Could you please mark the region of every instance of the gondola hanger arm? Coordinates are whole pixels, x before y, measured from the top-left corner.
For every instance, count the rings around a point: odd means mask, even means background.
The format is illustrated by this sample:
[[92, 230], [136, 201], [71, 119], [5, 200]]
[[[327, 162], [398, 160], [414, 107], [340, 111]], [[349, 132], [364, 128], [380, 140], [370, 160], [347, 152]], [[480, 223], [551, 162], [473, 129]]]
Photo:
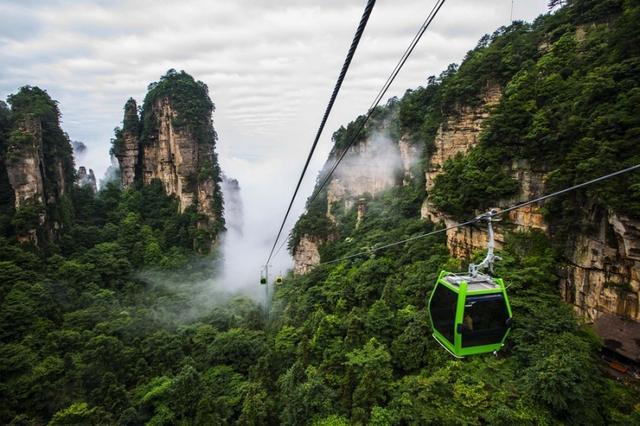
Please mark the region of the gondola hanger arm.
[[469, 273], [472, 277], [476, 277], [483, 270], [488, 269], [492, 274], [495, 260], [500, 260], [500, 257], [494, 254], [495, 246], [495, 241], [492, 223], [499, 220], [494, 218], [500, 214], [499, 210], [493, 209], [476, 217], [474, 221], [487, 223], [488, 233], [487, 253], [482, 262], [478, 264], [472, 263], [469, 266]]

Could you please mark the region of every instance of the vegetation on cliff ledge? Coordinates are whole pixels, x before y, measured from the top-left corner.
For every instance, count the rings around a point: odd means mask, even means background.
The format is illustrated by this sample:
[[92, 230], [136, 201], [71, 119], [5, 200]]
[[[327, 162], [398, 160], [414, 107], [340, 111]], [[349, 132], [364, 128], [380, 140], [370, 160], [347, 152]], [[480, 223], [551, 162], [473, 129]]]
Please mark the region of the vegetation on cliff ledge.
[[[9, 109], [3, 101], [0, 105], [0, 218], [0, 230], [5, 235], [23, 234], [27, 231], [37, 230], [41, 237], [69, 224], [69, 200], [65, 190], [75, 182], [74, 162], [71, 144], [68, 135], [60, 128], [60, 112], [56, 103], [46, 91], [37, 87], [24, 86], [16, 93], [8, 97]], [[24, 200], [18, 210], [14, 211], [15, 199], [9, 180], [9, 173], [21, 174], [17, 168], [24, 164], [41, 164], [37, 172], [41, 174], [42, 190], [42, 202], [35, 199]], [[46, 230], [42, 228], [41, 217], [45, 213], [47, 217]], [[37, 179], [24, 183], [33, 185], [35, 191]], [[14, 179], [21, 179], [18, 175]]]
[[215, 144], [217, 135], [211, 124], [211, 115], [215, 107], [209, 96], [208, 88], [205, 83], [196, 80], [184, 71], [178, 72], [171, 68], [158, 82], [151, 83], [148, 87], [148, 92], [145, 98], [142, 110], [142, 118], [143, 124], [142, 137], [143, 143], [157, 131], [156, 118], [156, 103], [165, 99], [169, 101], [175, 113], [171, 124], [177, 128], [183, 128], [187, 127], [200, 144]]
[[124, 148], [124, 134], [135, 137], [136, 141], [140, 137], [141, 125], [136, 102], [133, 98], [129, 98], [125, 104], [124, 109], [124, 115], [122, 128], [118, 127], [114, 128], [114, 137], [111, 141], [112, 145], [110, 151], [111, 155], [118, 157], [124, 154], [123, 150]]

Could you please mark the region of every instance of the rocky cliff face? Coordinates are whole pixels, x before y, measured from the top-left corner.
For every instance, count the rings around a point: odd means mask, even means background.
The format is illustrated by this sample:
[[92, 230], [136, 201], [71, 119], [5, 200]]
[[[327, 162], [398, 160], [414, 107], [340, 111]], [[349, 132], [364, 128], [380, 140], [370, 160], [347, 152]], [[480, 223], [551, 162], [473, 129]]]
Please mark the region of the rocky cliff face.
[[15, 205], [17, 209], [30, 203], [44, 204], [46, 198], [44, 191], [42, 131], [41, 122], [34, 117], [28, 116], [17, 123], [13, 135], [14, 143], [10, 144], [7, 150], [5, 162], [9, 181], [14, 191]]
[[[489, 84], [483, 96], [483, 101], [479, 106], [471, 107], [463, 105], [458, 107], [456, 113], [447, 117], [439, 127], [434, 142], [434, 151], [428, 160], [425, 172], [425, 179], [427, 195], [421, 210], [421, 216], [435, 223], [443, 222], [447, 228], [457, 225], [457, 221], [438, 210], [429, 200], [428, 195], [434, 185], [435, 179], [442, 172], [442, 168], [446, 161], [459, 154], [465, 154], [478, 143], [483, 122], [490, 114], [491, 108], [498, 104], [501, 98], [502, 90], [498, 85]], [[486, 231], [479, 228], [473, 226], [453, 229], [447, 231], [447, 245], [453, 257], [469, 257], [473, 252], [486, 247], [487, 239]], [[504, 232], [501, 226], [495, 226], [496, 247], [499, 249], [504, 241]]]
[[205, 85], [183, 72], [179, 73], [171, 70], [157, 83], [153, 83], [145, 99], [141, 118], [139, 118], [135, 101], [131, 99], [126, 103], [122, 131], [117, 131], [112, 153], [117, 157], [121, 172], [122, 186], [127, 187], [136, 182], [146, 185], [155, 180], [159, 180], [167, 193], [177, 196], [180, 211], [184, 212], [193, 206], [201, 217], [199, 228], [208, 232], [212, 241], [225, 224], [222, 215], [222, 192], [220, 188], [221, 176], [215, 152], [217, 136], [212, 123], [211, 115], [214, 108]]
[[6, 140], [0, 146], [8, 183], [13, 193], [12, 202], [19, 220], [15, 230], [16, 238], [21, 242], [38, 245], [42, 240], [54, 238], [57, 230], [63, 226], [58, 209], [58, 203], [66, 194], [67, 188], [74, 180], [72, 149], [67, 135], [61, 130], [59, 122], [59, 112], [56, 104], [45, 91], [35, 87], [25, 86], [16, 94], [9, 97], [11, 108], [6, 130]]
[[97, 193], [97, 184], [95, 174], [91, 168], [88, 172], [84, 166], [80, 166], [78, 170], [77, 177], [77, 184], [82, 187], [87, 187], [91, 189], [93, 193]]
[[[533, 205], [510, 212], [502, 221], [494, 224], [494, 233], [496, 248], [499, 250], [504, 242], [505, 232], [522, 231], [536, 229], [546, 232], [550, 229], [537, 205]], [[503, 206], [516, 204], [544, 194], [544, 186], [545, 172], [533, 169], [527, 161], [519, 161], [511, 164], [510, 175], [520, 183], [520, 190], [517, 196], [508, 199], [500, 200], [499, 204]], [[486, 228], [474, 225], [447, 230], [447, 245], [452, 256], [462, 258], [469, 258], [475, 252], [486, 249], [488, 237]], [[422, 205], [421, 214], [422, 218], [438, 223], [442, 222], [448, 228], [456, 226], [459, 222], [452, 217], [447, 215], [439, 210], [430, 202], [428, 196]], [[468, 138], [477, 138], [478, 134], [473, 137], [469, 135]], [[433, 180], [439, 174], [433, 174]], [[446, 132], [442, 137], [447, 138]], [[499, 209], [498, 204], [494, 208]]]
[[[348, 211], [356, 204], [359, 198], [366, 194], [374, 197], [381, 192], [391, 188], [398, 184], [399, 178], [405, 172], [410, 173], [410, 166], [414, 161], [412, 155], [416, 155], [415, 151], [410, 148], [406, 141], [401, 144], [395, 143], [383, 133], [375, 133], [364, 141], [351, 147], [338, 168], [328, 186], [327, 195], [327, 216], [334, 219], [333, 208], [338, 204]], [[333, 159], [331, 157], [327, 163], [332, 163]], [[407, 165], [405, 170], [405, 160]], [[402, 155], [404, 151], [404, 159]]]
[[439, 128], [434, 141], [435, 150], [429, 159], [425, 173], [427, 193], [432, 189], [435, 177], [440, 173], [445, 162], [459, 153], [465, 153], [478, 142], [483, 121], [489, 116], [492, 107], [498, 104], [502, 95], [501, 87], [496, 84], [488, 84], [483, 97], [483, 102], [478, 107], [459, 106], [457, 113], [453, 114], [446, 118]]
[[122, 132], [120, 136], [119, 146], [114, 148], [114, 153], [119, 162], [122, 185], [126, 188], [134, 184], [136, 176], [137, 168], [139, 160], [140, 139], [140, 126], [136, 101], [130, 98], [125, 105], [125, 109]]
[[[382, 192], [399, 185], [407, 185], [417, 172], [415, 166], [418, 162], [420, 154], [419, 148], [406, 136], [399, 138], [398, 142], [394, 142], [383, 130], [371, 131], [371, 135], [363, 141], [351, 147], [327, 186], [327, 194], [326, 215], [332, 222], [336, 222], [336, 208], [345, 212], [357, 207], [357, 220], [356, 227], [360, 225], [366, 214], [366, 206], [368, 197], [375, 197]], [[294, 250], [294, 272], [298, 274], [306, 273], [321, 260], [317, 247], [323, 243], [322, 239], [308, 235], [304, 235]], [[327, 162], [328, 166], [335, 161], [336, 152], [332, 152]]]
[[142, 148], [142, 175], [143, 183], [147, 184], [158, 178], [163, 184], [167, 193], [176, 195], [180, 202], [180, 210], [184, 211], [190, 206], [196, 204], [199, 211], [215, 220], [212, 204], [214, 193], [213, 179], [204, 179], [196, 182], [196, 176], [200, 169], [201, 164], [213, 158], [213, 145], [203, 145], [198, 143], [190, 128], [176, 128], [173, 123], [178, 114], [167, 97], [156, 101], [153, 105], [153, 115], [157, 120], [152, 124], [157, 131]]
[[593, 206], [588, 206], [586, 210], [589, 220], [594, 225], [589, 231], [579, 234], [574, 245], [575, 249], [569, 252], [567, 265], [561, 285], [561, 290], [564, 298], [575, 306], [577, 312], [589, 321], [593, 321], [603, 314], [616, 314], [640, 322], [640, 222]]
[[298, 275], [304, 274], [310, 271], [314, 267], [319, 264], [320, 260], [319, 247], [323, 242], [311, 236], [303, 235], [294, 251], [294, 273]]

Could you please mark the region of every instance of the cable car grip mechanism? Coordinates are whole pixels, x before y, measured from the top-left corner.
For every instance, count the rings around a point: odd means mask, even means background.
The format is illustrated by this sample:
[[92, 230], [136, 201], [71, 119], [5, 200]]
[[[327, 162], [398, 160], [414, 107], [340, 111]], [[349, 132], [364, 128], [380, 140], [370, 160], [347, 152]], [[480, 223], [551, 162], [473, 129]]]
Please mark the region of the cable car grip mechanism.
[[480, 274], [482, 270], [488, 269], [491, 274], [493, 271], [493, 265], [495, 260], [501, 260], [501, 258], [494, 254], [495, 245], [493, 228], [491, 223], [500, 219], [494, 219], [499, 213], [495, 208], [489, 211], [480, 215], [475, 218], [475, 222], [487, 222], [488, 233], [487, 254], [480, 264], [470, 263], [468, 272], [472, 277], [476, 277]]

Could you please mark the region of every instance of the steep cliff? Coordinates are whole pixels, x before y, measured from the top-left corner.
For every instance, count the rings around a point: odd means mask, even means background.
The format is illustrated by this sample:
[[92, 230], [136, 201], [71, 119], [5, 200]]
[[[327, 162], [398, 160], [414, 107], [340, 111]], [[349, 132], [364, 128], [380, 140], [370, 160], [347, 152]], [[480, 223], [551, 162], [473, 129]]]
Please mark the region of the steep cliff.
[[[561, 272], [561, 292], [565, 300], [573, 304], [579, 314], [589, 321], [593, 321], [603, 314], [614, 314], [640, 321], [640, 266], [638, 252], [640, 221], [616, 213], [599, 205], [590, 203], [580, 210], [584, 213], [583, 219], [591, 225], [572, 235], [573, 241], [564, 251], [566, 265]], [[427, 191], [431, 190], [444, 162], [458, 154], [466, 154], [480, 138], [482, 125], [475, 120], [488, 118], [488, 114], [480, 115], [475, 111], [468, 111], [449, 120], [440, 128], [436, 137], [437, 150], [426, 172]], [[500, 249], [508, 232], [538, 229], [553, 237], [554, 217], [546, 218], [539, 206], [534, 205], [510, 212], [506, 220], [495, 225], [496, 246]], [[517, 196], [495, 200], [495, 207], [512, 205], [544, 194], [547, 173], [543, 170], [533, 170], [529, 161], [519, 160], [509, 165], [510, 176], [519, 182], [520, 187]], [[468, 259], [475, 253], [486, 248], [487, 236], [485, 227], [469, 226], [447, 230], [447, 244], [451, 254], [456, 257]], [[459, 223], [455, 218], [439, 210], [427, 197], [422, 208], [422, 217], [435, 222], [443, 222], [446, 227], [452, 227]], [[449, 123], [458, 122], [476, 123], [462, 129]], [[459, 143], [464, 140], [471, 143]], [[433, 167], [434, 162], [439, 166]]]
[[97, 193], [97, 183], [95, 175], [93, 170], [91, 168], [87, 173], [86, 167], [82, 166], [78, 167], [77, 180], [77, 184], [82, 187], [86, 187], [90, 188], [93, 193]]
[[640, 222], [594, 205], [585, 206], [585, 212], [593, 226], [577, 236], [573, 250], [568, 251], [567, 262], [561, 286], [563, 297], [574, 305], [579, 313], [589, 321], [594, 321], [603, 314], [612, 314], [640, 321]]
[[[403, 159], [401, 155], [401, 146], [404, 146], [404, 155], [408, 162], [412, 161], [411, 155], [416, 155], [407, 143], [403, 144], [395, 143], [385, 134], [376, 132], [358, 144], [350, 148], [343, 160], [340, 167], [334, 174], [328, 185], [327, 194], [327, 215], [335, 221], [332, 209], [337, 208], [350, 210], [362, 196], [366, 195], [374, 197], [378, 194], [395, 186], [400, 183], [399, 177], [404, 169]], [[331, 156], [327, 162], [331, 164], [334, 156]], [[410, 173], [410, 167], [407, 167], [407, 173]]]
[[136, 101], [131, 97], [126, 103], [124, 109], [124, 117], [122, 130], [117, 130], [117, 134], [113, 145], [112, 152], [116, 157], [120, 166], [120, 172], [122, 185], [126, 188], [132, 186], [139, 172], [137, 168], [139, 160], [140, 139], [140, 124]]
[[10, 233], [12, 228], [11, 223], [13, 217], [15, 201], [15, 194], [9, 180], [7, 169], [5, 163], [6, 135], [10, 127], [10, 117], [11, 113], [9, 108], [5, 102], [0, 101], [0, 234], [5, 235]]
[[75, 179], [71, 144], [67, 135], [61, 130], [59, 121], [60, 115], [57, 105], [44, 90], [35, 87], [25, 86], [17, 93], [8, 97], [11, 109], [4, 127], [4, 142], [0, 148], [4, 169], [9, 186], [13, 192], [11, 200], [15, 214], [12, 220], [13, 231], [20, 242], [39, 244], [42, 240], [54, 238], [57, 230], [64, 226], [65, 219], [64, 202], [68, 187]]
[[[332, 227], [340, 222], [345, 215], [355, 214], [356, 227], [365, 219], [368, 202], [388, 190], [403, 185], [409, 185], [420, 174], [419, 165], [422, 149], [409, 135], [401, 135], [394, 123], [397, 119], [399, 105], [396, 99], [392, 99], [384, 107], [380, 107], [363, 129], [356, 142], [349, 148], [340, 165], [313, 206], [308, 206], [308, 213], [299, 221], [294, 230], [290, 245], [294, 260], [294, 271], [299, 274], [307, 272], [320, 261], [319, 246], [335, 238]], [[324, 176], [355, 135], [364, 117], [361, 116], [355, 121], [337, 130], [333, 135], [334, 146], [319, 177]]]
[[159, 82], [151, 84], [139, 118], [135, 101], [131, 98], [126, 104], [122, 130], [117, 129], [112, 152], [117, 158], [120, 166], [122, 186], [127, 187], [136, 182], [146, 186], [156, 179], [161, 182], [166, 192], [178, 198], [181, 213], [193, 207], [200, 216], [199, 228], [207, 234], [210, 241], [214, 241], [218, 232], [224, 228], [222, 192], [220, 188], [221, 176], [215, 151], [217, 135], [214, 129], [211, 116], [214, 106], [209, 97], [207, 86], [203, 83], [195, 80], [183, 71], [179, 73], [171, 69]]
[[[522, 68], [507, 85], [506, 93], [480, 127], [465, 129], [467, 140], [479, 140], [478, 145], [468, 144], [460, 151], [455, 135], [441, 128], [436, 137], [459, 156], [451, 156], [433, 176], [427, 175], [429, 193], [422, 210], [423, 217], [453, 225], [460, 219], [468, 218], [490, 207], [506, 206], [550, 192], [638, 162], [640, 155], [632, 136], [638, 127], [636, 95], [640, 82], [628, 73], [637, 69], [638, 52], [618, 49], [624, 29], [624, 19], [617, 20], [615, 13], [596, 23], [575, 25], [573, 14], [579, 10], [568, 8], [569, 15], [560, 32], [545, 32], [535, 63]], [[636, 176], [630, 175], [547, 203], [512, 212], [498, 227], [497, 237], [500, 243], [507, 233], [517, 230], [539, 229], [546, 232], [560, 250], [565, 267], [560, 271], [562, 295], [589, 322], [602, 315], [613, 314], [638, 321], [639, 306], [637, 253], [632, 249], [637, 242], [640, 211], [637, 207]], [[484, 246], [487, 234], [481, 229], [465, 228], [448, 231], [448, 244], [453, 255], [467, 257]], [[605, 56], [605, 51], [615, 51], [617, 55]], [[600, 84], [608, 78], [606, 89]]]
[[309, 235], [303, 235], [297, 244], [293, 253], [294, 263], [294, 274], [301, 275], [307, 273], [315, 266], [317, 266], [320, 260], [319, 246], [325, 242]]
[[30, 203], [44, 205], [45, 201], [44, 182], [44, 165], [41, 121], [31, 116], [26, 116], [14, 124], [16, 125], [10, 135], [6, 153], [5, 162], [10, 183], [14, 190], [15, 200], [15, 207], [19, 208]]
[[502, 95], [502, 88], [497, 84], [491, 81], [483, 91], [481, 102], [477, 105], [457, 105], [456, 110], [447, 116], [439, 127], [434, 140], [433, 150], [428, 159], [425, 173], [427, 193], [433, 188], [436, 176], [440, 174], [446, 161], [454, 157], [458, 154], [464, 154], [479, 142], [480, 131], [484, 121], [489, 115], [492, 107], [498, 104]]
[[[486, 249], [487, 233], [485, 228], [474, 226], [454, 228], [460, 221], [452, 215], [446, 213], [433, 202], [430, 195], [436, 184], [437, 178], [443, 173], [445, 164], [458, 156], [462, 157], [479, 143], [484, 123], [489, 116], [493, 108], [499, 104], [503, 90], [495, 84], [489, 84], [483, 92], [481, 102], [472, 106], [468, 105], [457, 105], [456, 110], [444, 118], [443, 122], [438, 128], [432, 153], [428, 158], [425, 172], [426, 196], [421, 209], [421, 217], [436, 223], [442, 222], [447, 229], [447, 244], [452, 255], [461, 258], [470, 258], [475, 252]], [[528, 200], [544, 193], [544, 171], [534, 170], [528, 160], [516, 160], [507, 165], [508, 175], [518, 183], [518, 191], [507, 198], [491, 199], [492, 207], [504, 206]], [[505, 221], [495, 225], [496, 246], [500, 248], [504, 242], [505, 232], [514, 231], [523, 231], [534, 228], [546, 231], [548, 227], [538, 207], [534, 205], [523, 209], [510, 212]], [[468, 214], [480, 214], [481, 210], [476, 210]]]

